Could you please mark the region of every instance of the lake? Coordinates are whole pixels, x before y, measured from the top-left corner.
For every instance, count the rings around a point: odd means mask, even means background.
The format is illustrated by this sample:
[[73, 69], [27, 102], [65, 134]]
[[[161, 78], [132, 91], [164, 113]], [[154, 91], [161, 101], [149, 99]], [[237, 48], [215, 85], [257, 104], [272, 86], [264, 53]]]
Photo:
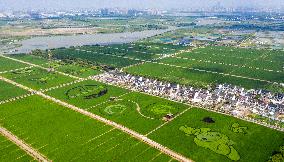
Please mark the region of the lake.
[[29, 39], [23, 40], [18, 43], [22, 45], [23, 46], [13, 49], [15, 50], [8, 52], [11, 53], [28, 53], [32, 51], [32, 50], [39, 49], [43, 50], [47, 49], [65, 47], [75, 46], [92, 45], [99, 44], [103, 45], [108, 44], [118, 44], [134, 42], [142, 39], [154, 36], [158, 34], [161, 34], [170, 30], [171, 29], [166, 29], [168, 30], [150, 30], [138, 32], [113, 33], [109, 34], [101, 34], [87, 35], [89, 34], [84, 35], [64, 36], [58, 36], [38, 37], [34, 37]]

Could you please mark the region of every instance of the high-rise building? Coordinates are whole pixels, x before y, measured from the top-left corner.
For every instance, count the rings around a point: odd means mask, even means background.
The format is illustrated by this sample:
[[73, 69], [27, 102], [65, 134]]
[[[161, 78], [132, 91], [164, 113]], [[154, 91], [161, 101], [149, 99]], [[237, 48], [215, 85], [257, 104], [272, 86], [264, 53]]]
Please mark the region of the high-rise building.
[[105, 8], [106, 9], [101, 9], [101, 14], [102, 16], [106, 16], [109, 15], [109, 9]]

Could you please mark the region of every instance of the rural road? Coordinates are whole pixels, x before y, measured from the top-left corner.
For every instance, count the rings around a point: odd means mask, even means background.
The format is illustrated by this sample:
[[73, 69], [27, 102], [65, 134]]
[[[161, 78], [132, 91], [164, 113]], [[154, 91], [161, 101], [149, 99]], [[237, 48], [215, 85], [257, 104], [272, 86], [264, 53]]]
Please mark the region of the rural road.
[[40, 96], [51, 101], [70, 109], [71, 109], [79, 113], [102, 122], [126, 133], [143, 142], [164, 153], [179, 161], [186, 162], [191, 162], [193, 161], [183, 156], [164, 146], [152, 140], [147, 137], [121, 125], [89, 112], [85, 110], [79, 108], [73, 105], [67, 103], [38, 91], [32, 89], [8, 79], [0, 76], [0, 80], [2, 80], [6, 82], [16, 86], [23, 89], [27, 90]]
[[0, 133], [8, 139], [14, 143], [26, 152], [35, 159], [42, 162], [45, 162], [52, 161], [48, 159], [43, 155], [38, 152], [33, 148], [27, 144], [23, 141], [21, 140], [10, 132], [4, 128], [2, 127], [0, 127]]

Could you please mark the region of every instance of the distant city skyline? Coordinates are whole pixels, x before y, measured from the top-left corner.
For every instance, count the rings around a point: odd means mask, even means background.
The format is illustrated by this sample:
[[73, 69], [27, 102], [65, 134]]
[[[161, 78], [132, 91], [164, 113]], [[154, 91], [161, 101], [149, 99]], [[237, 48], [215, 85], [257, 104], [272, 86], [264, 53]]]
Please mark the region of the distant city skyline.
[[193, 0], [136, 0], [77, 0], [0, 0], [0, 10], [11, 9], [15, 10], [32, 9], [38, 10], [39, 9], [53, 10], [66, 9], [66, 10], [70, 9], [87, 8], [91, 9], [106, 8], [116, 8], [114, 7], [123, 8], [134, 8], [141, 9], [146, 8], [169, 9], [191, 9], [208, 8], [213, 7], [219, 4], [224, 7], [231, 8], [245, 7], [252, 8], [250, 7], [257, 8], [284, 8], [284, 0], [203, 0], [199, 1]]

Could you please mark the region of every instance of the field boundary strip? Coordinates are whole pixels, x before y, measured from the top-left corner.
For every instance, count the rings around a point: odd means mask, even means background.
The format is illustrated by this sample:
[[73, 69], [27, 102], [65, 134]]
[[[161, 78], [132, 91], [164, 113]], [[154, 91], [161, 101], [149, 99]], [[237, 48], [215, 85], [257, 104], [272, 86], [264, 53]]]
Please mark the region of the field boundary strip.
[[80, 49], [76, 49], [76, 50], [88, 53], [91, 53], [99, 55], [110, 56], [114, 57], [127, 59], [132, 60], [141, 61], [145, 61], [143, 62], [147, 61], [147, 60], [135, 58], [130, 57], [126, 56], [115, 55], [111, 54], [103, 53], [97, 53], [90, 51]]
[[[245, 66], [246, 66], [253, 61], [260, 60], [258, 59], [263, 58], [261, 57], [265, 55], [265, 53], [256, 58], [252, 59], [248, 62], [242, 65]], [[237, 70], [238, 69], [234, 69], [232, 70], [227, 74], [233, 75], [232, 74], [233, 72]], [[218, 82], [218, 79], [217, 79], [213, 82], [216, 83]], [[277, 84], [279, 84], [278, 82]], [[223, 75], [223, 77], [224, 77], [224, 76]]]
[[23, 99], [30, 96], [35, 95], [32, 93], [27, 93], [29, 94], [25, 94], [20, 96], [13, 97], [5, 100], [0, 101], [0, 105], [3, 104], [4, 104], [18, 100]]
[[[80, 158], [87, 154], [88, 153], [96, 149], [97, 149], [105, 144], [110, 142], [111, 141], [115, 139], [122, 134], [124, 133], [122, 132], [118, 132], [120, 133], [115, 134], [107, 140], [105, 140], [98, 144], [94, 147], [90, 148], [88, 151], [84, 152], [81, 154], [80, 154], [69, 161], [75, 161]], [[95, 157], [95, 159], [97, 158], [99, 157]], [[95, 160], [93, 159], [92, 159], [93, 161]], [[132, 137], [131, 135], [130, 138]], [[113, 129], [115, 129], [114, 127]]]
[[[221, 54], [217, 54], [211, 53], [210, 55], [219, 57], [222, 56], [220, 57], [232, 58], [243, 59], [247, 60], [251, 60], [253, 59], [239, 56], [225, 55]], [[280, 62], [270, 60], [261, 60], [265, 62], [276, 63], [282, 63], [279, 61]], [[191, 53], [191, 55], [199, 54], [199, 52], [197, 53], [198, 52], [194, 53]], [[270, 57], [272, 55], [271, 53]]]
[[202, 72], [214, 74], [217, 74], [225, 76], [229, 76], [239, 78], [251, 80], [264, 82], [272, 84], [277, 84], [279, 85], [280, 83], [267, 80], [260, 79], [249, 77], [237, 75], [227, 73], [223, 73], [212, 71], [205, 70], [193, 68], [187, 67], [176, 65], [169, 64], [165, 63], [154, 62], [148, 61], [150, 63], [163, 65], [173, 67], [179, 68], [192, 70]]
[[[103, 102], [102, 102], [90, 107], [91, 108], [89, 108], [85, 110], [89, 110], [97, 107], [101, 105], [105, 104], [112, 101], [108, 100]], [[122, 97], [131, 93], [132, 93], [132, 91], [128, 91], [130, 92], [127, 92], [123, 94], [116, 97], [116, 99], [120, 99]], [[91, 78], [91, 80], [92, 80], [92, 79]]]
[[226, 63], [213, 61], [207, 60], [196, 59], [192, 58], [182, 57], [176, 56], [172, 56], [172, 58], [174, 58], [186, 60], [196, 61], [198, 62], [209, 63], [221, 65], [234, 67], [241, 68], [252, 69], [262, 71], [272, 72], [283, 73], [283, 71], [277, 70], [267, 69], [265, 68], [253, 67], [245, 65], [232, 64], [228, 64]]
[[35, 66], [32, 65], [30, 66], [21, 68], [9, 70], [3, 71], [0, 72], [0, 74], [11, 73], [9, 72], [14, 72], [22, 70], [30, 69], [31, 68]]
[[179, 113], [175, 116], [174, 117], [174, 118], [169, 121], [165, 122], [159, 126], [152, 130], [146, 134], [144, 135], [147, 136], [148, 136], [156, 131], [166, 125], [174, 120], [185, 113], [191, 109], [192, 109], [192, 106], [187, 105], [190, 107], [186, 109]]
[[[130, 57], [126, 56], [115, 55], [107, 53], [98, 53], [88, 50], [87, 50], [76, 48], [77, 51], [83, 51], [81, 52], [91, 53], [99, 55], [103, 55], [115, 57], [128, 59], [133, 60], [141, 61], [146, 62], [147, 60], [135, 58]], [[183, 49], [175, 52], [171, 54], [156, 54], [154, 55], [158, 55], [162, 57], [155, 58], [151, 60], [157, 60], [162, 59], [166, 57], [172, 57], [185, 52], [189, 52], [196, 49], [197, 48], [194, 48], [186, 50]]]
[[[118, 57], [123, 58], [135, 60], [145, 62], [152, 63], [169, 66], [171, 67], [175, 67], [179, 68], [188, 69], [201, 72], [209, 73], [213, 74], [217, 74], [225, 76], [230, 76], [232, 77], [246, 79], [251, 80], [264, 82], [272, 84], [276, 84], [280, 85], [280, 83], [267, 80], [254, 78], [250, 77], [243, 76], [239, 75], [235, 75], [227, 73], [222, 73], [213, 71], [205, 70], [194, 68], [187, 67], [175, 65], [163, 63], [161, 63], [154, 61], [139, 59], [135, 59], [127, 57], [118, 56], [109, 54], [99, 54], [102, 55], [110, 55], [114, 57]], [[26, 64], [28, 64], [32, 66], [35, 66], [46, 70], [50, 70], [47, 68], [43, 67], [39, 65], [34, 64], [24, 61], [23, 61], [16, 59], [12, 58], [2, 55], [0, 55], [2, 57], [16, 61]], [[68, 74], [61, 72], [55, 70], [54, 72], [61, 74], [65, 76], [68, 76], [75, 79], [84, 79], [79, 77], [78, 77]], [[89, 51], [83, 50], [83, 52], [87, 52], [91, 53], [93, 51]], [[183, 52], [186, 50], [182, 50], [178, 52]], [[82, 51], [79, 49], [78, 49], [78, 50]], [[194, 49], [189, 49], [192, 50]]]
[[[141, 63], [133, 64], [135, 65], [130, 65], [126, 67], [123, 67], [122, 70], [127, 68], [141, 65], [145, 63], [152, 63], [157, 64], [174, 67], [186, 69], [188, 69], [201, 72], [209, 73], [213, 74], [217, 74], [226, 76], [230, 76], [232, 77], [246, 79], [251, 80], [264, 82], [272, 84], [277, 84], [279, 85], [280, 83], [267, 80], [255, 78], [245, 76], [229, 74], [230, 73], [222, 73], [214, 71], [204, 70], [195, 68], [187, 67], [176, 65], [168, 64], [166, 63], [156, 62], [155, 59], [151, 60], [145, 60], [136, 58], [132, 58], [124, 56], [119, 56], [108, 54], [98, 54], [100, 55], [104, 55], [121, 58], [129, 59], [134, 60], [141, 61]], [[170, 57], [175, 57], [173, 56], [167, 56], [156, 59], [157, 60], [159, 60]], [[95, 53], [91, 51], [87, 51], [85, 50], [83, 51], [79, 49], [80, 51], [90, 53]], [[271, 71], [267, 70], [270, 72], [273, 72]], [[179, 52], [181, 52], [180, 50]], [[184, 52], [183, 50], [182, 52]], [[95, 54], [97, 54], [96, 52]]]
[[[54, 149], [47, 153], [47, 156], [55, 152], [60, 149], [61, 149], [66, 146], [66, 142], [65, 144], [62, 144], [58, 147]], [[105, 124], [103, 124], [103, 126], [97, 128], [100, 129], [104, 127], [109, 126]], [[88, 120], [92, 119], [93, 118], [89, 118]], [[82, 143], [82, 145], [83, 145], [83, 144]], [[54, 160], [54, 159], [53, 158], [53, 160]]]
[[[170, 57], [175, 57], [175, 56], [180, 54], [184, 52], [189, 52], [193, 50], [194, 49], [191, 49], [187, 50], [181, 50], [175, 53], [171, 54], [165, 54], [167, 55], [163, 54], [155, 54], [157, 55], [161, 56], [160, 57], [153, 59], [152, 60], [152, 61], [157, 60], [159, 60]], [[125, 69], [132, 67], [141, 65], [147, 62], [151, 62], [150, 60], [146, 61], [148, 60], [144, 61], [134, 64], [121, 68], [122, 70]]]
[[237, 75], [226, 73], [222, 73], [213, 71], [205, 70], [194, 68], [187, 67], [176, 65], [169, 64], [165, 63], [153, 62], [152, 63], [160, 64], [161, 65], [165, 65], [167, 66], [180, 68], [193, 70], [196, 71], [208, 73], [217, 74], [226, 76], [230, 76], [233, 77], [246, 79], [251, 80], [265, 82], [272, 84], [277, 84], [279, 85], [280, 83], [267, 80], [254, 78], [250, 77], [242, 76], [241, 75]]
[[161, 155], [161, 152], [160, 152], [156, 154], [153, 158], [148, 161], [149, 162], [153, 161], [154, 160], [159, 156]]
[[[14, 61], [26, 64], [32, 66], [40, 68], [44, 70], [50, 71], [49, 70], [51, 69], [47, 68], [46, 68], [40, 65], [38, 65], [28, 62], [17, 59], [2, 55], [0, 55], [0, 57], [6, 58]], [[53, 72], [55, 72], [62, 75], [67, 76], [74, 79], [84, 79], [70, 74], [66, 74], [66, 73], [54, 70]]]
[[177, 52], [170, 54], [154, 54], [157, 55], [162, 56], [154, 59], [147, 60], [136, 58], [132, 58], [132, 57], [116, 55], [105, 53], [98, 53], [88, 50], [80, 49], [78, 48], [75, 50], [88, 53], [93, 53], [93, 54], [109, 56], [114, 57], [128, 59], [137, 61], [141, 61], [140, 63], [134, 64], [124, 67], [123, 66], [123, 70], [124, 68], [133, 66], [145, 63], [146, 62], [151, 62], [151, 60], [154, 61], [152, 60], [157, 60], [169, 57], [172, 57], [185, 52], [189, 52], [193, 50], [194, 49], [196, 48], [191, 49], [187, 50], [180, 50]]
[[128, 66], [123, 67], [121, 68], [122, 70], [125, 69], [136, 66], [142, 65], [147, 62], [142, 62], [144, 61], [137, 63], [136, 64], [132, 64]]
[[184, 50], [185, 49], [181, 50], [180, 50], [172, 54], [165, 54], [167, 55], [163, 54], [161, 57], [154, 59], [151, 60], [153, 61], [160, 60], [166, 58], [172, 57], [176, 57], [178, 55], [186, 52], [190, 52], [194, 50], [198, 49], [198, 47], [195, 47], [190, 49]]
[[89, 117], [111, 126], [134, 137], [139, 140], [160, 151], [167, 155], [172, 157], [176, 159], [177, 160], [185, 162], [192, 162], [192, 160], [187, 158], [180, 154], [156, 142], [150, 139], [145, 136], [134, 131], [122, 125], [116, 123], [112, 121], [87, 111], [73, 105], [67, 103], [38, 91], [32, 89], [8, 79], [0, 76], [0, 80], [2, 80], [19, 87], [34, 93], [48, 100], [70, 109], [81, 114]]
[[110, 148], [103, 152], [106, 153], [107, 153], [112, 150], [119, 146], [128, 140], [134, 138], [131, 136], [127, 138], [126, 138], [121, 142]]
[[61, 88], [75, 84], [88, 80], [90, 79], [86, 78], [83, 78], [81, 79], [75, 80], [68, 83], [64, 83], [56, 86], [45, 89], [42, 90], [42, 89], [38, 91], [45, 92], [46, 92]]
[[93, 137], [86, 142], [80, 145], [85, 145], [93, 141], [94, 140], [99, 138], [115, 130], [115, 128], [112, 128], [102, 133], [101, 134], [94, 137]]
[[6, 129], [2, 127], [0, 127], [0, 133], [4, 136], [9, 140], [18, 146], [28, 154], [34, 158], [36, 160], [43, 162], [47, 162], [52, 161], [50, 160], [43, 155], [41, 154], [36, 150], [30, 146], [13, 134]]

